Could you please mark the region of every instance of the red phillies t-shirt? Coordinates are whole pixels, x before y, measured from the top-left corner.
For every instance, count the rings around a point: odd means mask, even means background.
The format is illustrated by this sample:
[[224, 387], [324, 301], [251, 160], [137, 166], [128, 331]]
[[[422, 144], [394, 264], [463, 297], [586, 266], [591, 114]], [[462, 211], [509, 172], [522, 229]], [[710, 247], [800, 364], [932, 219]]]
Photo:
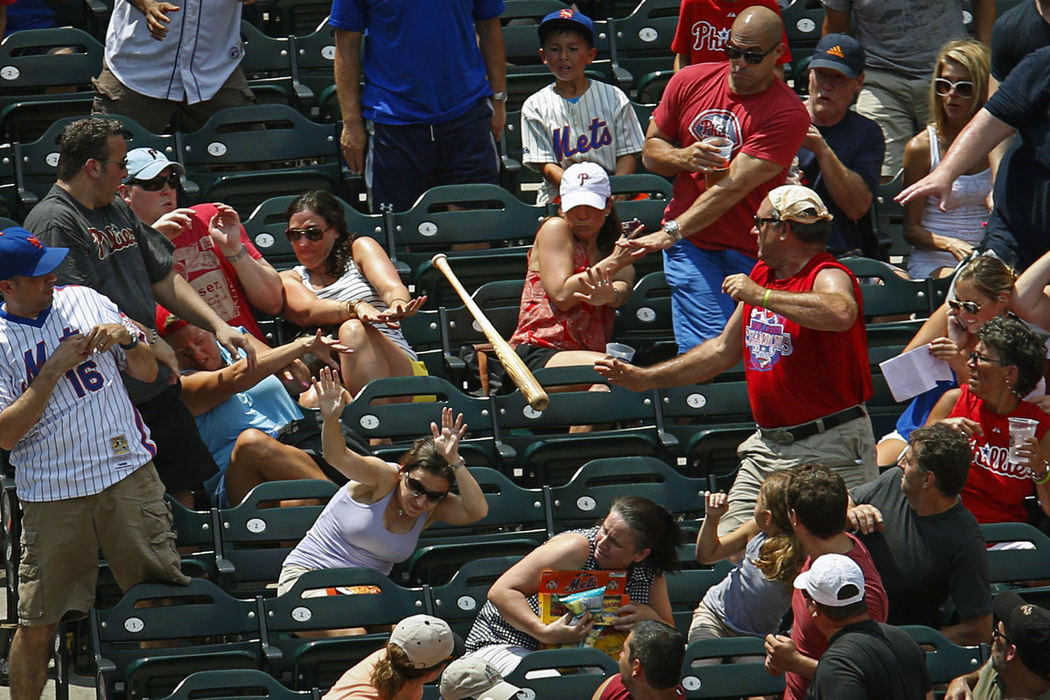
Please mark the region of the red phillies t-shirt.
[[[755, 212], [770, 190], [784, 183], [789, 166], [799, 149], [810, 124], [810, 118], [800, 98], [780, 80], [774, 79], [766, 91], [742, 96], [731, 91], [728, 83], [729, 63], [688, 65], [672, 77], [653, 116], [657, 127], [680, 147], [686, 147], [709, 136], [725, 136], [733, 142], [733, 159], [742, 153], [779, 164], [783, 171], [756, 187], [711, 225], [687, 239], [700, 248], [714, 250], [732, 249], [753, 257], [757, 257], [757, 241], [751, 232]], [[664, 213], [664, 220], [674, 219], [692, 205], [706, 188], [704, 173], [681, 172], [674, 179], [673, 196]]]
[[[238, 279], [235, 268], [216, 247], [208, 232], [208, 224], [218, 211], [212, 203], [206, 203], [191, 207], [194, 212], [189, 229], [184, 228], [180, 234], [171, 240], [175, 248], [173, 255], [175, 271], [188, 281], [191, 285], [220, 317], [233, 327], [242, 326], [258, 339], [266, 341], [254, 317], [245, 292]], [[263, 257], [241, 227], [241, 242], [245, 245], [248, 255], [257, 260]]]
[[[739, 13], [748, 7], [757, 5], [766, 7], [781, 15], [778, 3], [774, 0], [682, 0], [676, 32], [672, 44], [672, 51], [677, 54], [688, 55], [690, 64], [709, 62], [723, 62], [727, 60], [723, 49], [728, 42], [732, 25]], [[784, 51], [777, 64], [790, 63], [792, 59], [785, 30], [782, 37]]]
[[[847, 533], [855, 546], [844, 555], [855, 561], [862, 570], [865, 581], [865, 598], [869, 617], [878, 622], [886, 622], [889, 604], [881, 579], [869, 552], [863, 543], [852, 534]], [[828, 648], [828, 641], [816, 626], [808, 610], [806, 599], [799, 589], [794, 589], [792, 595], [792, 608], [794, 620], [791, 632], [791, 638], [799, 652], [810, 658], [819, 659]], [[803, 700], [811, 680], [794, 673], [785, 672], [786, 689], [783, 700]], [[807, 557], [799, 573], [809, 570], [813, 561], [813, 557]]]
[[812, 330], [768, 309], [743, 304], [743, 339], [746, 381], [749, 399], [756, 422], [764, 428], [784, 427], [808, 422], [864, 402], [872, 395], [872, 385], [863, 317], [862, 299], [856, 277], [829, 254], [823, 252], [813, 257], [796, 275], [778, 280], [773, 271], [760, 260], [754, 267], [749, 277], [763, 287], [797, 293], [811, 291], [817, 273], [826, 268], [842, 269], [850, 278], [859, 309], [854, 324], [844, 332]]
[[1023, 400], [1010, 415], [1000, 415], [987, 408], [982, 400], [972, 393], [968, 385], [962, 384], [960, 396], [948, 417], [968, 417], [981, 425], [984, 434], [970, 437], [973, 459], [966, 483], [961, 495], [963, 504], [980, 523], [1011, 522], [1028, 522], [1029, 518], [1023, 500], [1035, 492], [1032, 471], [1025, 465], [1008, 462], [1009, 444], [1008, 417], [1022, 417], [1038, 421], [1036, 437], [1041, 440], [1050, 425], [1050, 416], [1032, 403]]

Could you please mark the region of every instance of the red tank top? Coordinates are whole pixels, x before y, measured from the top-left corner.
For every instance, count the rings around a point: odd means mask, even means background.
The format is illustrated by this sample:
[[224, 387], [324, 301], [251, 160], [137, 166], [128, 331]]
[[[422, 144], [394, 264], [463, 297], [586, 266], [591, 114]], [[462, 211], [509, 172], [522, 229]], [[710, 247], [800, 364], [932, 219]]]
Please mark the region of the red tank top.
[[1000, 415], [988, 409], [980, 398], [973, 394], [968, 385], [962, 384], [960, 396], [948, 417], [966, 417], [978, 422], [983, 430], [983, 435], [975, 435], [970, 438], [973, 459], [966, 483], [961, 495], [963, 504], [980, 523], [1011, 522], [1028, 522], [1029, 518], [1023, 503], [1025, 498], [1036, 491], [1031, 471], [1027, 466], [1008, 462], [1009, 436], [1008, 420], [1009, 416], [1029, 418], [1038, 421], [1036, 436], [1040, 441], [1050, 425], [1050, 416], [1033, 404], [1023, 400], [1010, 415]]
[[864, 402], [871, 396], [872, 386], [859, 285], [852, 273], [826, 252], [814, 256], [796, 275], [778, 280], [772, 269], [759, 260], [749, 276], [763, 287], [796, 293], [812, 291], [815, 276], [824, 268], [837, 268], [849, 275], [858, 305], [858, 313], [853, 325], [844, 332], [812, 330], [764, 308], [743, 304], [743, 340], [745, 368], [749, 399], [756, 422], [764, 428], [777, 428], [805, 423]]

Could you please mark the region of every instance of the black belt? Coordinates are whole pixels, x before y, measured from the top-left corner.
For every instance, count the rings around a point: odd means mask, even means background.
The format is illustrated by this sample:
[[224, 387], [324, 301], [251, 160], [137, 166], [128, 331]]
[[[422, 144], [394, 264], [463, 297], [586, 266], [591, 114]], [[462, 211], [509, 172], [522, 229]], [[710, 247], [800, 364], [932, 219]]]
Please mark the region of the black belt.
[[862, 405], [857, 405], [812, 421], [795, 426], [772, 429], [757, 427], [763, 437], [781, 444], [790, 444], [816, 435], [866, 415], [866, 411]]

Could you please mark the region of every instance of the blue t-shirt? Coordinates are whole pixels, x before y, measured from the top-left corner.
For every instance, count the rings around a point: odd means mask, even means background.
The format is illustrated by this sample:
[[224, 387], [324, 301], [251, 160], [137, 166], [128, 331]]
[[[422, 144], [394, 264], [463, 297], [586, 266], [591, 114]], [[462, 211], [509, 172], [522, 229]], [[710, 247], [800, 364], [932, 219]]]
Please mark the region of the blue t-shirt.
[[791, 606], [792, 589], [778, 581], [770, 581], [752, 562], [760, 557], [762, 544], [768, 539], [766, 533], [760, 532], [748, 542], [743, 557], [738, 565], [718, 584], [709, 589], [702, 600], [705, 606], [720, 617], [727, 626], [740, 633], [757, 636], [763, 636], [777, 632], [781, 620]]
[[[302, 419], [303, 415], [278, 378], [271, 374], [248, 390], [236, 394], [209, 411], [195, 417], [200, 434], [220, 469], [221, 474], [225, 473], [237, 437], [246, 429], [254, 428], [274, 437], [283, 427], [294, 420]], [[231, 355], [219, 345], [223, 358], [228, 364], [231, 360]]]
[[334, 0], [329, 24], [338, 29], [366, 32], [363, 64], [366, 81], [361, 98], [363, 118], [385, 124], [438, 124], [450, 121], [468, 112], [478, 101], [492, 92], [475, 33], [475, 22], [499, 17], [504, 9], [504, 0]]
[[1046, 233], [1050, 228], [1050, 47], [1045, 47], [1031, 54], [1015, 67], [984, 107], [992, 116], [1019, 130], [1019, 136], [1001, 162], [994, 188], [995, 209], [988, 223], [984, 247], [993, 249], [1008, 262], [1016, 261], [1017, 269], [1024, 269], [1050, 248]]
[[[876, 122], [849, 109], [840, 123], [826, 127], [817, 127], [829, 146], [845, 167], [859, 174], [874, 195], [879, 185], [885, 146], [883, 134]], [[803, 174], [803, 184], [815, 190], [826, 204], [834, 217], [827, 241], [827, 251], [837, 256], [855, 249], [865, 253], [863, 235], [858, 223], [848, 218], [835, 203], [828, 190], [815, 155], [803, 146], [798, 155], [800, 168]]]

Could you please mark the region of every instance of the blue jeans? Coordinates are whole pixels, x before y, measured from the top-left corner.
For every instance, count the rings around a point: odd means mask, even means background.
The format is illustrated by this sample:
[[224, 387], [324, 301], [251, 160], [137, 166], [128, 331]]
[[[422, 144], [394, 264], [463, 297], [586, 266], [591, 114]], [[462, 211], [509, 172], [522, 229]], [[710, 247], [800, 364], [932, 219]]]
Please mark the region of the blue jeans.
[[749, 274], [757, 260], [735, 250], [703, 250], [686, 241], [680, 241], [664, 252], [664, 272], [671, 291], [673, 329], [679, 352], [683, 353], [709, 339], [719, 335], [736, 307], [736, 303], [720, 290], [725, 276], [738, 273]]

